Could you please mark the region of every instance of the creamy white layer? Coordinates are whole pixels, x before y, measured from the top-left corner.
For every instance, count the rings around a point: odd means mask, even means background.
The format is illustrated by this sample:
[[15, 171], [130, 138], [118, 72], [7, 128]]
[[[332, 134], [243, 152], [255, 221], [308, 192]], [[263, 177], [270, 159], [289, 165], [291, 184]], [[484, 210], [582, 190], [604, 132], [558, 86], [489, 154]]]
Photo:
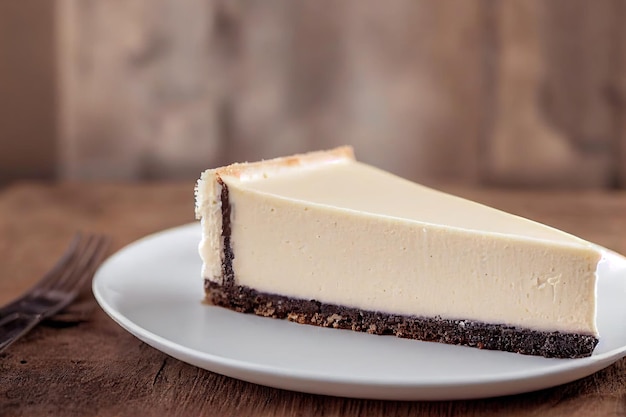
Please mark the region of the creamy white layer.
[[389, 313], [501, 323], [535, 329], [595, 334], [595, 305], [596, 269], [601, 254], [589, 243], [559, 230], [415, 184], [354, 160], [346, 149], [339, 152], [298, 157], [294, 159], [267, 161], [263, 164], [238, 165], [205, 172], [198, 186], [197, 213], [202, 219], [204, 236], [199, 249], [204, 262], [203, 276], [220, 283], [222, 255], [220, 186], [216, 179], [217, 174], [228, 187], [231, 210], [231, 247], [235, 255], [233, 267], [237, 284], [251, 287], [259, 291]]

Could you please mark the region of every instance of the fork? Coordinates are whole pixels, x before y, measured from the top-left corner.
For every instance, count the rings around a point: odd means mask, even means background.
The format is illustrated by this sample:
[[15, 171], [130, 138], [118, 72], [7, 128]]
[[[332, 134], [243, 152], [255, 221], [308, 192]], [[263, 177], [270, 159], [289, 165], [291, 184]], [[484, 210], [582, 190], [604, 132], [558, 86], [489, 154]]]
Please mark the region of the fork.
[[43, 320], [56, 314], [66, 307], [77, 297], [85, 283], [92, 278], [98, 266], [102, 263], [110, 241], [107, 236], [92, 234], [83, 235], [78, 232], [73, 239], [69, 247], [52, 269], [45, 274], [43, 278], [21, 297], [0, 308], [0, 353], [28, 332]]

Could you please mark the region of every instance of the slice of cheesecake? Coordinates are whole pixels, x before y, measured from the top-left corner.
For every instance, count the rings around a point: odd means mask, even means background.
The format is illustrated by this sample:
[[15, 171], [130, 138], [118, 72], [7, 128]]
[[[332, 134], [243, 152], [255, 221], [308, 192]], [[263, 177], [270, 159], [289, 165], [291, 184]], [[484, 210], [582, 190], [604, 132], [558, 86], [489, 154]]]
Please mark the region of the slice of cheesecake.
[[252, 163], [236, 164], [203, 172], [196, 189], [196, 216], [201, 219], [203, 236], [199, 249], [204, 264], [202, 273], [208, 302], [238, 311], [315, 325], [550, 357], [570, 358], [589, 356], [599, 341], [595, 323], [596, 299], [596, 268], [602, 254], [594, 245], [564, 232], [483, 205], [430, 189], [356, 161], [349, 146], [335, 149]]

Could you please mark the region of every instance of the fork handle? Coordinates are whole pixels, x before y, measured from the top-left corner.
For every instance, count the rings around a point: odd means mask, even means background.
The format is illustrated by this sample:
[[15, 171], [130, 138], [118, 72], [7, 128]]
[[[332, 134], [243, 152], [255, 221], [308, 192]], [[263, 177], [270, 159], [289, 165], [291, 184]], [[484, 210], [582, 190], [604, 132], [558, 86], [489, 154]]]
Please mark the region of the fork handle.
[[24, 335], [39, 323], [43, 319], [42, 315], [30, 314], [24, 314], [15, 312], [0, 319], [0, 353], [14, 342]]
[[5, 319], [9, 319], [12, 315], [20, 311], [20, 307], [26, 297], [22, 297], [10, 303], [1, 307], [0, 308], [0, 327]]

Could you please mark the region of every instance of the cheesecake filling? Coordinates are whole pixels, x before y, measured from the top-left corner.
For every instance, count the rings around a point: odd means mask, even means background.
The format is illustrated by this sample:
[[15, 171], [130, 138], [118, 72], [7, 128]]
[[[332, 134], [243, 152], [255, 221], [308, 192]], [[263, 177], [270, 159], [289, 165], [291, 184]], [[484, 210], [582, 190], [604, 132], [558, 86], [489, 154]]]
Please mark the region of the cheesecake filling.
[[[563, 232], [471, 202], [427, 189], [347, 158], [338, 159], [297, 170], [281, 169], [247, 175], [210, 171], [203, 174], [197, 196], [197, 209], [202, 215], [203, 238], [199, 249], [204, 262], [203, 276], [217, 285], [224, 284], [224, 265], [231, 262], [234, 285], [250, 288], [259, 292], [389, 314], [495, 323], [542, 331], [556, 331], [597, 336], [595, 321], [596, 267], [601, 255], [591, 244]], [[228, 233], [222, 230], [225, 204], [228, 210]], [[233, 259], [224, 261], [226, 236]]]
[[[591, 267], [597, 262], [597, 254], [583, 247], [564, 247], [557, 250], [548, 243], [475, 233], [414, 222], [410, 224], [395, 219], [289, 201], [236, 188], [229, 188], [232, 197], [231, 246], [235, 256], [232, 262], [236, 284], [250, 287], [259, 291], [367, 310], [421, 317], [437, 316], [453, 319], [468, 319], [490, 323], [494, 322], [542, 330], [554, 330], [555, 324], [564, 332], [595, 334], [595, 268]], [[287, 235], [277, 230], [290, 230]]]

